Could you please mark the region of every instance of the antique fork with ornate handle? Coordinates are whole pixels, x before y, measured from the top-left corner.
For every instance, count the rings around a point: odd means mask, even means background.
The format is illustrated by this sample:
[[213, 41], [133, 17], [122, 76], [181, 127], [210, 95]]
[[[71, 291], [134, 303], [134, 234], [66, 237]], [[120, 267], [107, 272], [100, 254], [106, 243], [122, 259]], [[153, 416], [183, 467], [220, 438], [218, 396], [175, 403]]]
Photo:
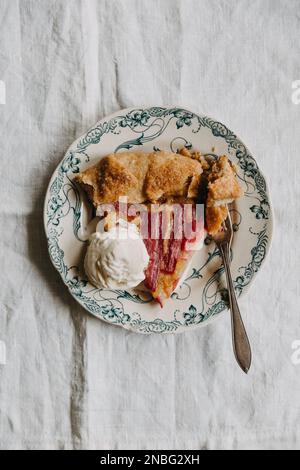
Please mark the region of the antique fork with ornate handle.
[[242, 319], [236, 297], [233, 283], [230, 268], [230, 250], [233, 237], [233, 231], [231, 217], [228, 209], [228, 214], [227, 218], [223, 224], [223, 230], [213, 237], [215, 242], [218, 247], [223, 260], [227, 281], [229, 300], [231, 316], [233, 347], [235, 356], [238, 363], [244, 372], [247, 374], [250, 369], [252, 357], [250, 344]]

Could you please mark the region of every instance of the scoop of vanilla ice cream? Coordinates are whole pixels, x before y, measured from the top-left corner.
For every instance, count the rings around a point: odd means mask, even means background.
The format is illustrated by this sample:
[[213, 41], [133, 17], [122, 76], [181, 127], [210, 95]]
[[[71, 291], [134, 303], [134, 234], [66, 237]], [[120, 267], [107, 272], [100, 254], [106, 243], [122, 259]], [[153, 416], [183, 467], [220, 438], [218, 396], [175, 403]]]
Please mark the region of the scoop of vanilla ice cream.
[[120, 219], [117, 225], [107, 231], [98, 231], [91, 235], [87, 251], [84, 262], [84, 268], [90, 282], [97, 287], [101, 288], [118, 289], [124, 289], [136, 287], [145, 277], [144, 272], [149, 262], [149, 256], [145, 245], [135, 224], [128, 223]]

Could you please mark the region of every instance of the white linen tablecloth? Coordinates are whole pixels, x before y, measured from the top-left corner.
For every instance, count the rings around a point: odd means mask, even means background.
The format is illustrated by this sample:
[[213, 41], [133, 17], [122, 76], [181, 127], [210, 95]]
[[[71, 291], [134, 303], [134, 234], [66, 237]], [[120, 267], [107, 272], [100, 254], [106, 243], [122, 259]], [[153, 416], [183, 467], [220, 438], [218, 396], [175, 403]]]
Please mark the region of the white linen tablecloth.
[[[0, 0], [0, 85], [6, 88], [6, 104], [0, 104], [1, 157], [0, 238], [0, 337], [2, 352], [6, 346], [6, 364], [0, 365], [0, 448], [39, 449], [132, 449], [287, 449], [300, 448], [300, 366], [292, 363], [292, 342], [300, 338], [299, 266], [300, 154], [300, 106], [292, 101], [292, 83], [300, 78], [300, 1], [294, 0]], [[42, 222], [43, 201], [48, 181], [54, 169], [73, 140], [103, 116], [125, 106], [178, 104], [218, 118], [245, 140], [268, 178], [277, 221], [271, 256], [248, 296], [240, 302], [255, 357], [250, 375], [245, 377], [236, 365], [232, 353], [229, 316], [225, 315], [208, 327], [175, 336], [141, 336], [104, 323], [90, 316], [72, 299], [49, 260]]]

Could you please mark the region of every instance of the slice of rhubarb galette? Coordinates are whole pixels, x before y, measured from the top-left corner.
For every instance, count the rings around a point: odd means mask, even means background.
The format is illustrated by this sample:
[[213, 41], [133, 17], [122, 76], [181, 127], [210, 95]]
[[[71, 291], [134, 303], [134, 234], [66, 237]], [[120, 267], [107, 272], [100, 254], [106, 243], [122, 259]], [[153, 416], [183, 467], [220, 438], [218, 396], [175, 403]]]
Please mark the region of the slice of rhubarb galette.
[[[195, 250], [199, 249], [204, 238], [204, 213], [201, 206], [196, 202], [204, 202], [205, 207], [206, 230], [213, 235], [219, 230], [227, 215], [227, 203], [241, 196], [243, 192], [236, 178], [235, 170], [225, 155], [212, 163], [207, 162], [199, 152], [192, 153], [185, 148], [179, 154], [163, 151], [150, 153], [136, 152], [125, 152], [106, 156], [95, 165], [80, 173], [75, 177], [75, 181], [82, 187], [97, 210], [104, 205], [111, 204], [118, 210], [120, 202], [126, 198], [127, 208], [122, 216], [138, 225], [149, 255], [149, 264], [145, 271], [144, 285], [161, 305], [172, 294]], [[137, 204], [139, 209], [132, 211]]]

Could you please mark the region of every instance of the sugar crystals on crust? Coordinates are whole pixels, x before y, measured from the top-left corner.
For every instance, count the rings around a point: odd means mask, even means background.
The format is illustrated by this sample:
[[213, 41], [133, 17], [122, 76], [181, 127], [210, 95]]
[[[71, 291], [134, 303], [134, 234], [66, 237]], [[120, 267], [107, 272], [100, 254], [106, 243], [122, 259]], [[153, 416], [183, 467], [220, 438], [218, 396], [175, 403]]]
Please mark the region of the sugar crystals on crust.
[[157, 202], [161, 197], [183, 196], [193, 198], [197, 196], [202, 167], [198, 161], [186, 158], [180, 155], [169, 152], [144, 153], [140, 152], [125, 152], [117, 155], [113, 154], [101, 159], [99, 163], [78, 174], [75, 179], [86, 191], [89, 197], [95, 206], [104, 203], [111, 203], [116, 201], [122, 196], [128, 196], [128, 202], [137, 203], [146, 201]]

